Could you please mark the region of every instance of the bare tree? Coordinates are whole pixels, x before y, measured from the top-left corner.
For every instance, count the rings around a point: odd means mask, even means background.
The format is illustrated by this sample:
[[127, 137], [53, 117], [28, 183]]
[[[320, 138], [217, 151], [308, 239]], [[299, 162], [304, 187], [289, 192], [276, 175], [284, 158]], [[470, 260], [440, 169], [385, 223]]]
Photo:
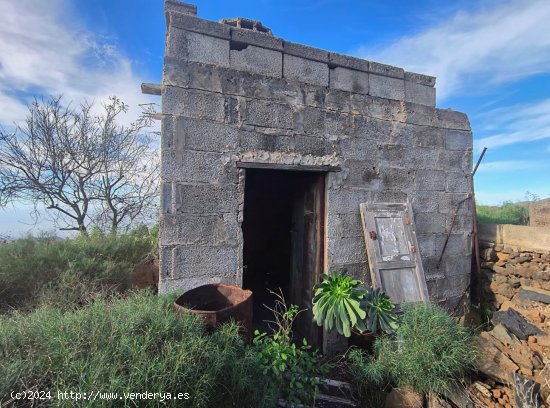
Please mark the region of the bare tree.
[[29, 106], [29, 113], [23, 126], [18, 126], [13, 133], [0, 129], [0, 206], [15, 201], [24, 201], [42, 205], [49, 210], [55, 210], [54, 221], [61, 230], [75, 230], [86, 235], [90, 224], [115, 232], [155, 205], [158, 195], [158, 176], [159, 166], [158, 155], [152, 144], [152, 139], [144, 130], [151, 125], [151, 116], [146, 113], [135, 122], [127, 126], [117, 124], [117, 118], [128, 111], [128, 106], [113, 96], [103, 106], [103, 113], [96, 117], [92, 112], [92, 104], [85, 102], [75, 109], [63, 106], [60, 96], [44, 101], [36, 101]]

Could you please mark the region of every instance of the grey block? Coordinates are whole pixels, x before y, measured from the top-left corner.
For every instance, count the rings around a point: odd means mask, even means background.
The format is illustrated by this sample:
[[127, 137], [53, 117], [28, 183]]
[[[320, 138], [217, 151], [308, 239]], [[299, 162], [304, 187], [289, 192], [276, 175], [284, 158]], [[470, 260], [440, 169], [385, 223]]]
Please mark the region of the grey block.
[[366, 262], [366, 251], [363, 237], [354, 237], [340, 238], [336, 240], [327, 239], [327, 248], [328, 262], [331, 264], [340, 264], [359, 263]]
[[441, 233], [445, 232], [445, 214], [427, 213], [419, 213], [415, 214], [415, 218], [416, 230], [418, 234], [424, 234]]
[[330, 70], [330, 87], [333, 88], [356, 93], [365, 94], [369, 94], [369, 75], [365, 72], [350, 69], [341, 67], [337, 67]]
[[[421, 255], [423, 260], [429, 257], [435, 257], [437, 254], [436, 247], [436, 243], [435, 245], [437, 235], [433, 234], [416, 234], [417, 241]], [[426, 267], [423, 268], [426, 269]]]
[[240, 131], [240, 151], [245, 152], [259, 150], [271, 152], [288, 152], [292, 151], [294, 144], [294, 138], [291, 136], [286, 136], [267, 134], [256, 131]]
[[353, 213], [339, 214], [327, 214], [327, 236], [334, 239], [349, 237], [363, 237], [362, 223], [359, 211]]
[[392, 130], [392, 126], [391, 122], [384, 120], [359, 116], [354, 116], [352, 119], [352, 129], [354, 137], [370, 139], [378, 141], [382, 143], [387, 143], [390, 139]]
[[234, 212], [238, 204], [237, 185], [228, 185], [218, 186], [206, 184], [199, 185], [177, 184], [174, 191], [175, 201], [175, 208], [177, 213], [190, 213], [199, 214], [222, 213], [227, 213]]
[[325, 131], [326, 135], [330, 136], [334, 136], [339, 139], [350, 135], [351, 131], [351, 116], [347, 114], [342, 114], [338, 112], [325, 112]]
[[404, 117], [405, 120], [400, 120], [408, 123], [427, 126], [433, 126], [437, 124], [436, 108], [409, 102], [405, 102]]
[[185, 88], [190, 88], [216, 92], [221, 94], [223, 90], [222, 85], [225, 85], [225, 79], [223, 75], [228, 70], [220, 67], [182, 60], [172, 57], [165, 57], [163, 71], [163, 85], [168, 86], [175, 86]]
[[370, 139], [354, 137], [350, 137], [342, 139], [337, 143], [340, 150], [341, 154], [344, 159], [349, 159], [366, 160], [375, 167], [379, 164], [380, 150], [378, 141]]
[[[160, 264], [159, 277], [161, 280], [165, 277], [171, 277], [173, 269], [173, 247], [169, 247], [161, 246], [159, 253], [159, 260]], [[162, 241], [161, 244], [162, 246]]]
[[201, 119], [207, 119], [219, 122], [224, 122], [225, 116], [225, 97], [219, 94], [205, 91], [193, 90], [169, 86], [163, 88], [163, 93], [161, 103], [161, 108], [163, 113]]
[[465, 275], [470, 275], [471, 271], [471, 261], [469, 257], [462, 254], [457, 255], [453, 255], [449, 252], [446, 252], [444, 255], [445, 268], [446, 276]]
[[425, 126], [406, 123], [394, 123], [394, 131], [398, 140], [402, 144], [425, 148], [439, 149], [445, 147], [444, 131], [440, 129], [429, 126]]
[[307, 107], [301, 107], [294, 111], [294, 130], [298, 133], [306, 133], [321, 136], [324, 134], [325, 128], [325, 113], [322, 109]]
[[216, 284], [220, 283], [238, 285], [237, 278], [236, 276], [232, 276], [212, 277], [208, 276], [192, 277], [187, 277], [184, 279], [178, 279], [162, 278], [162, 275], [159, 281], [159, 294], [165, 294], [174, 293], [180, 295], [187, 291], [206, 284]]
[[369, 74], [369, 94], [372, 96], [389, 99], [398, 100], [404, 100], [405, 96], [404, 80], [397, 78], [388, 77], [379, 75]]
[[450, 169], [467, 173], [472, 173], [472, 150], [462, 151], [453, 151], [445, 150], [438, 153], [437, 164], [437, 169]]
[[407, 149], [401, 145], [389, 144], [381, 144], [378, 146], [379, 150], [379, 155], [378, 153], [379, 160], [378, 165], [387, 167], [394, 166], [405, 167], [406, 158], [409, 153]]
[[304, 135], [295, 135], [294, 138], [293, 148], [292, 150], [296, 153], [304, 155], [323, 156], [328, 155], [332, 153], [331, 147], [323, 138]]
[[373, 202], [380, 203], [402, 203], [407, 201], [408, 197], [407, 193], [402, 191], [398, 191], [392, 190], [394, 191], [377, 191], [373, 192]]
[[351, 113], [351, 94], [345, 91], [334, 89], [329, 89], [326, 92], [324, 88], [322, 92], [318, 92], [315, 94], [317, 100], [315, 102], [319, 103], [329, 110], [336, 111], [342, 113]]
[[189, 32], [187, 36], [188, 45], [187, 43], [187, 59], [191, 61], [220, 66], [229, 67], [229, 40], [217, 38], [204, 35], [199, 33]]
[[[458, 234], [470, 234], [473, 229], [473, 224], [472, 217], [471, 213], [466, 215], [460, 215], [460, 214], [455, 217], [452, 232]], [[446, 214], [446, 231], [449, 231], [450, 229], [453, 218], [452, 214]]]
[[173, 187], [172, 183], [165, 182], [161, 180], [160, 191], [161, 189], [160, 200], [160, 204], [161, 214], [170, 214], [174, 212], [173, 207], [174, 209], [173, 196]]
[[363, 59], [341, 54], [330, 52], [329, 55], [329, 61], [332, 66], [338, 66], [352, 69], [365, 72], [369, 72], [370, 65], [370, 61]]
[[[198, 182], [215, 184], [227, 179], [231, 174], [224, 166], [229, 160], [228, 156], [218, 153], [198, 151], [171, 151], [164, 157], [161, 176], [164, 181], [179, 182]], [[236, 167], [232, 166], [233, 177], [236, 177]]]
[[224, 245], [228, 245], [233, 246], [237, 245], [237, 237], [239, 226], [236, 213], [229, 214], [202, 215], [192, 214], [183, 214], [175, 216], [168, 216], [161, 218], [160, 227], [161, 238], [160, 239], [163, 245], [209, 245], [213, 246]]
[[175, 132], [174, 119], [173, 115], [163, 115], [161, 121], [161, 149], [171, 149], [173, 145]]
[[435, 86], [436, 81], [436, 77], [432, 76], [410, 72], [405, 72], [404, 74], [404, 78], [406, 81], [410, 81], [419, 84], [432, 87]]
[[327, 51], [291, 42], [285, 41], [283, 45], [283, 48], [285, 55], [291, 55], [311, 60], [325, 63], [329, 63], [329, 54]]
[[322, 86], [328, 86], [329, 82], [329, 69], [327, 63], [323, 63], [285, 54], [283, 60], [283, 76], [289, 79]]
[[382, 180], [382, 185], [384, 190], [397, 190], [401, 191], [406, 190], [413, 184], [414, 178], [414, 170], [409, 169], [397, 168], [388, 168], [380, 167], [380, 176]]
[[238, 247], [200, 246], [179, 246], [174, 249], [173, 256], [173, 278], [188, 279], [186, 278], [207, 277], [216, 278], [236, 276], [238, 268]]
[[347, 159], [342, 167], [343, 185], [350, 187], [357, 187], [366, 188], [372, 191], [377, 191], [382, 190], [383, 186], [379, 168], [370, 165], [363, 160]]
[[169, 0], [164, 1], [164, 12], [167, 13], [171, 11], [176, 13], [180, 13], [193, 15], [197, 15], [197, 7], [193, 4], [185, 3], [181, 1]]
[[403, 121], [401, 109], [401, 104], [399, 101], [380, 98], [376, 97], [368, 98], [368, 104], [366, 107], [366, 111], [369, 116], [375, 118], [394, 121]]
[[231, 37], [231, 30], [229, 26], [203, 19], [181, 13], [170, 13], [170, 23], [169, 32], [174, 28], [178, 28], [204, 34], [229, 40]]
[[471, 191], [471, 176], [469, 173], [455, 172], [447, 173], [446, 178], [446, 191], [450, 192], [461, 193], [467, 193]]
[[445, 146], [447, 150], [457, 150], [461, 151], [473, 149], [473, 137], [471, 131], [455, 130], [445, 130], [444, 137], [445, 135]]
[[436, 109], [437, 119], [436, 126], [447, 129], [453, 129], [470, 131], [471, 129], [470, 123], [467, 116], [461, 112], [454, 111], [450, 109], [442, 110], [444, 109]]
[[271, 50], [250, 45], [242, 50], [231, 49], [230, 54], [230, 64], [231, 68], [239, 70], [246, 71], [263, 75], [280, 78], [282, 77], [282, 52]]
[[282, 51], [283, 49], [283, 40], [263, 32], [255, 31], [249, 29], [245, 29], [233, 27], [231, 29], [231, 40], [240, 43], [255, 45], [261, 47], [273, 50]]
[[197, 5], [182, 2], [173, 0], [165, 0], [164, 9], [165, 9], [165, 13], [169, 12], [184, 13], [182, 14], [197, 15]]
[[443, 280], [445, 277], [445, 264], [441, 263], [438, 267], [438, 256], [422, 256], [422, 261], [424, 272], [425, 277], [427, 282], [434, 281]]
[[359, 204], [370, 201], [372, 196], [371, 191], [364, 190], [341, 188], [336, 190], [330, 189], [327, 192], [327, 211], [335, 213], [359, 213]]
[[224, 152], [235, 151], [239, 143], [240, 132], [237, 128], [216, 122], [205, 121], [192, 118], [180, 117], [176, 117], [176, 129], [173, 146], [175, 150], [181, 151], [185, 149], [201, 151], [218, 152]]
[[419, 84], [409, 81], [405, 81], [405, 101], [419, 104], [429, 106], [435, 107], [436, 103], [436, 90], [432, 87]]
[[441, 196], [441, 193], [434, 191], [414, 191], [411, 195], [412, 198], [411, 201], [414, 213], [429, 213], [438, 212], [439, 208], [439, 200]]
[[448, 214], [452, 214], [458, 210], [457, 214], [465, 215], [466, 214], [470, 214], [472, 210], [472, 199], [470, 198], [465, 200], [467, 194], [463, 193], [438, 193], [439, 211], [437, 212]]
[[369, 72], [380, 75], [385, 76], [402, 79], [404, 78], [404, 69], [397, 67], [376, 62], [371, 61], [369, 65]]
[[443, 234], [437, 236], [436, 241], [436, 247], [438, 251], [437, 255], [439, 256], [445, 245], [445, 241], [447, 241], [444, 254], [444, 258], [449, 257], [457, 256], [462, 258], [470, 256], [472, 251], [471, 236], [466, 233], [455, 234], [453, 229], [453, 233], [449, 236], [447, 233]]
[[256, 126], [277, 128], [284, 129], [293, 129], [293, 114], [291, 108], [286, 105], [251, 99], [252, 100], [247, 100], [246, 107], [245, 122]]
[[415, 189], [418, 190], [441, 191], [445, 191], [445, 177], [446, 175], [444, 171], [432, 170], [417, 170], [416, 172]]

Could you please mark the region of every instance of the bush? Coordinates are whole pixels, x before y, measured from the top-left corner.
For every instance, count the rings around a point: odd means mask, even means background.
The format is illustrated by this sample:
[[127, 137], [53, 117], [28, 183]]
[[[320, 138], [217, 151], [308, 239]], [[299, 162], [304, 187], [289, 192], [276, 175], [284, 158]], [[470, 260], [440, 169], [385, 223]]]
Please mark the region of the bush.
[[410, 387], [421, 394], [432, 391], [437, 393], [449, 389], [457, 379], [465, 375], [474, 364], [476, 353], [470, 333], [442, 309], [436, 306], [422, 303], [403, 304], [404, 313], [395, 338], [386, 336], [375, 340], [375, 356], [371, 357], [356, 349], [348, 354], [350, 370], [359, 382], [381, 384], [385, 383], [400, 387]]
[[478, 205], [476, 206], [478, 222], [483, 223], [504, 224], [525, 225], [529, 225], [529, 210], [527, 205], [523, 205], [510, 202], [505, 202], [500, 206], [490, 206]]
[[[240, 340], [237, 324], [226, 325], [208, 336], [201, 321], [193, 315], [177, 316], [172, 309], [173, 296], [159, 297], [144, 293], [135, 293], [124, 299], [116, 297], [110, 301], [99, 299], [87, 306], [72, 312], [66, 312], [50, 307], [43, 307], [27, 315], [18, 313], [0, 318], [0, 404], [9, 400], [11, 391], [37, 390], [50, 390], [53, 400], [43, 401], [44, 405], [63, 406], [76, 406], [75, 401], [57, 399], [57, 392], [89, 392], [93, 390], [116, 393], [120, 396], [130, 392], [189, 393], [189, 400], [166, 401], [168, 406], [211, 407], [253, 407], [274, 406], [277, 392], [262, 373], [256, 363], [256, 355]], [[161, 401], [128, 401], [124, 405], [161, 406]], [[121, 401], [95, 400], [92, 406], [122, 406]]]
[[87, 237], [80, 236], [72, 239], [59, 240], [52, 237], [26, 238], [0, 245], [0, 311], [15, 308], [31, 309], [41, 304], [53, 304], [70, 308], [86, 302], [86, 298], [96, 292], [110, 288], [112, 292], [127, 290], [131, 285], [132, 273], [135, 265], [155, 249], [158, 231], [140, 228], [131, 233], [119, 235], [104, 235], [96, 232]]
[[292, 404], [306, 403], [312, 403], [318, 388], [321, 383], [321, 377], [328, 372], [329, 366], [322, 362], [316, 352], [312, 352], [311, 347], [304, 338], [301, 345], [296, 345], [292, 340], [292, 326], [296, 317], [300, 312], [295, 304], [287, 308], [283, 295], [273, 293], [276, 297], [275, 306], [271, 310], [275, 320], [269, 323], [274, 324], [272, 336], [256, 331], [253, 343], [253, 351], [256, 356], [256, 360], [263, 373], [276, 388], [282, 397]]

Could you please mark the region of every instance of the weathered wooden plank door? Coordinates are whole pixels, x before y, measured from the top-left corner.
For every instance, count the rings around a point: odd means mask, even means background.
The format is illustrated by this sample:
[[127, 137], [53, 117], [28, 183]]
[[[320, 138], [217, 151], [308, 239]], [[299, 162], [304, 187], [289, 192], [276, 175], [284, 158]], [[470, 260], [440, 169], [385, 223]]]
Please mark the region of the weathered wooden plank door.
[[323, 265], [324, 237], [324, 200], [325, 184], [323, 175], [312, 175], [312, 181], [294, 203], [292, 237], [291, 280], [290, 284], [291, 302], [298, 305], [300, 309], [306, 310], [297, 317], [296, 328], [301, 335], [306, 337], [313, 345], [320, 346], [322, 332], [313, 320], [312, 308], [313, 288], [319, 281]]
[[405, 204], [397, 203], [361, 203], [360, 209], [373, 287], [379, 287], [397, 304], [407, 301], [428, 301], [429, 299], [425, 278], [413, 224], [412, 210], [409, 203]]

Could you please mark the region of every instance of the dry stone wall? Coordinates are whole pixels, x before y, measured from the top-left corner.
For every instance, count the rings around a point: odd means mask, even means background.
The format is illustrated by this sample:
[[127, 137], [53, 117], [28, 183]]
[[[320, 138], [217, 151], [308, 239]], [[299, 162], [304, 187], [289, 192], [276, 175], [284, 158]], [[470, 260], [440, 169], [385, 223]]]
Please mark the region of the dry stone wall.
[[196, 18], [193, 7], [171, 1], [166, 3], [167, 33], [162, 88], [162, 165], [161, 258], [160, 291], [183, 290], [208, 282], [227, 282], [240, 285], [242, 278], [242, 216], [245, 170], [237, 168], [237, 163], [244, 161], [337, 167], [342, 171], [327, 173], [326, 232], [326, 271], [344, 266], [358, 278], [370, 281], [359, 212], [360, 202], [412, 202], [419, 245], [431, 296], [436, 300], [456, 302], [469, 284], [470, 261], [471, 203], [467, 202], [460, 208], [441, 268], [435, 268], [455, 208], [469, 190], [472, 159], [472, 136], [468, 119], [463, 113], [435, 108], [435, 78], [408, 72], [398, 68], [292, 43], [266, 34]]
[[[528, 381], [534, 381], [543, 401], [550, 405], [550, 245], [547, 244], [550, 233], [546, 228], [525, 227], [502, 225], [480, 225], [481, 250], [482, 282], [482, 305], [487, 315], [491, 316], [491, 330], [480, 334], [479, 343], [482, 352], [480, 357], [479, 368], [492, 382], [492, 392], [513, 383], [511, 373]], [[488, 400], [484, 400], [487, 406], [500, 407], [498, 398], [493, 393]], [[521, 243], [523, 248], [516, 244]]]

